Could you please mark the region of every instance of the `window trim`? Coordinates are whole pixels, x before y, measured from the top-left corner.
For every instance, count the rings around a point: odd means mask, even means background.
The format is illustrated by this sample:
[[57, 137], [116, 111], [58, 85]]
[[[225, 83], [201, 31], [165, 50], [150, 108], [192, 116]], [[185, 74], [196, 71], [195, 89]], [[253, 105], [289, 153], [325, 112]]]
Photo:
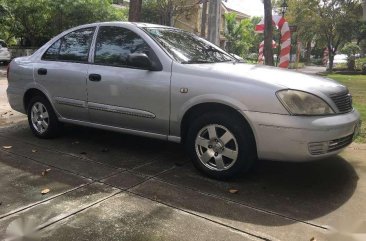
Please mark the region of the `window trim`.
[[[85, 27], [73, 30], [73, 31], [68, 32], [64, 35], [52, 42], [45, 52], [44, 50], [40, 60], [45, 61], [57, 62], [70, 63], [89, 64], [90, 62], [90, 52], [92, 48], [93, 44], [94, 37], [96, 33], [97, 27], [98, 26], [88, 26], [90, 27]], [[86, 61], [82, 61], [60, 60], [59, 58], [60, 54], [60, 50], [65, 37], [70, 34], [74, 32], [85, 30], [86, 29], [93, 29], [92, 37], [92, 41], [90, 43], [88, 48]], [[44, 59], [44, 56], [47, 52], [57, 41], [60, 41], [60, 45], [58, 50], [57, 59], [50, 60], [48, 59]]]

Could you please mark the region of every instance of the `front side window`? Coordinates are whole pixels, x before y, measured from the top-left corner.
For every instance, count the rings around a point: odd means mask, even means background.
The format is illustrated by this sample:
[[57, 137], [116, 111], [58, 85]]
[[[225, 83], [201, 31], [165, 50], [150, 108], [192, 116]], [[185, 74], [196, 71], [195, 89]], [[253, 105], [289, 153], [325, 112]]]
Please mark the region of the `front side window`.
[[50, 48], [46, 51], [42, 58], [44, 60], [55, 60], [75, 62], [79, 62], [83, 63], [88, 61], [89, 52], [90, 46], [92, 41], [95, 27], [91, 28], [86, 28], [77, 30], [70, 33], [66, 35], [59, 40], [52, 44]]
[[154, 39], [177, 61], [184, 64], [207, 63], [225, 62], [232, 61], [236, 61], [232, 56], [216, 46], [209, 42], [191, 33], [182, 30], [171, 28], [153, 28], [149, 27], [143, 29]]
[[94, 63], [103, 65], [118, 66], [129, 66], [128, 59], [128, 55], [132, 53], [144, 53], [151, 57], [152, 53], [150, 48], [142, 38], [135, 33], [129, 30], [120, 27], [108, 26], [104, 26], [99, 29], [96, 43], [95, 52]]

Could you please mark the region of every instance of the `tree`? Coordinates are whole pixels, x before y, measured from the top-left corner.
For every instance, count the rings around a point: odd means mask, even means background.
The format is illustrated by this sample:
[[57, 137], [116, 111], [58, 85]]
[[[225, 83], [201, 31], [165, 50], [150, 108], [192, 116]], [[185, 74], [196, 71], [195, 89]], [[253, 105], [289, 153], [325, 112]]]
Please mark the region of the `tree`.
[[142, 20], [146, 22], [154, 23], [163, 25], [172, 26], [174, 25], [174, 19], [184, 13], [189, 11], [193, 5], [191, 4], [189, 0], [144, 0], [142, 8], [143, 8], [142, 15]]
[[265, 18], [264, 25], [265, 23], [264, 36], [264, 50], [265, 64], [267, 65], [274, 66], [273, 52], [272, 45], [273, 35], [272, 16], [272, 7], [271, 0], [263, 0], [264, 6], [264, 14]]
[[224, 34], [228, 42], [227, 45], [227, 51], [234, 54], [238, 55], [242, 57], [245, 55], [249, 54], [249, 50], [253, 45], [255, 38], [254, 30], [254, 26], [250, 19], [244, 19], [239, 22], [237, 20], [237, 13], [229, 13], [224, 15], [226, 23], [226, 29]]
[[361, 49], [357, 44], [350, 42], [351, 43], [346, 43], [342, 49], [341, 48], [341, 52], [347, 55], [347, 61], [348, 69], [350, 70], [354, 70], [355, 68], [355, 54], [360, 53]]
[[207, 37], [209, 41], [217, 45], [221, 44], [220, 43], [219, 40], [220, 30], [219, 32], [220, 27], [220, 23], [221, 17], [220, 13], [221, 5], [221, 0], [211, 0], [209, 6], [208, 25], [208, 37]]
[[142, 0], [130, 0], [129, 11], [129, 16], [128, 20], [132, 22], [139, 22], [141, 18]]
[[201, 37], [205, 38], [206, 36], [207, 14], [208, 4], [208, 0], [203, 0], [202, 5], [202, 9], [201, 26]]
[[356, 33], [358, 28], [358, 21], [361, 15], [361, 5], [359, 2], [350, 0], [323, 0], [323, 4], [318, 4], [317, 9], [319, 16], [324, 27], [323, 31], [320, 34], [325, 38], [329, 52], [329, 71], [333, 71], [333, 65], [334, 57], [337, 52], [338, 48], [348, 41], [352, 40]]
[[28, 47], [39, 47], [55, 35], [65, 30], [78, 25], [100, 21], [125, 20], [127, 15], [123, 10], [113, 7], [110, 0], [0, 0], [1, 9], [6, 9], [6, 11], [1, 11], [0, 20], [1, 18], [0, 34], [0, 38], [4, 38], [8, 41], [12, 38], [20, 39], [20, 45]]
[[310, 43], [316, 41], [318, 46], [322, 46], [329, 48], [329, 70], [332, 71], [334, 57], [337, 52], [346, 42], [350, 42], [354, 38], [364, 39], [363, 30], [359, 20], [361, 19], [362, 11], [361, 2], [356, 0], [298, 0], [296, 1], [289, 1], [289, 7], [288, 12], [286, 15], [290, 23], [298, 25], [298, 35], [301, 40], [307, 43], [308, 47], [312, 47]]

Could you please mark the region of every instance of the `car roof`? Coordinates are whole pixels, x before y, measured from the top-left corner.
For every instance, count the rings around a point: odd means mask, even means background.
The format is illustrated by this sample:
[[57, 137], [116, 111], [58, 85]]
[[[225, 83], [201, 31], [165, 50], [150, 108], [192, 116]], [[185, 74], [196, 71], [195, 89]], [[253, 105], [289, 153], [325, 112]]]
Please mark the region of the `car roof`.
[[106, 25], [110, 24], [115, 25], [115, 24], [128, 25], [132, 25], [136, 26], [140, 28], [150, 27], [159, 28], [173, 28], [175, 27], [161, 25], [157, 24], [146, 23], [142, 22], [137, 22], [119, 21], [110, 21], [106, 22], [98, 22], [82, 25], [75, 27], [77, 28], [84, 27], [88, 27], [102, 25]]

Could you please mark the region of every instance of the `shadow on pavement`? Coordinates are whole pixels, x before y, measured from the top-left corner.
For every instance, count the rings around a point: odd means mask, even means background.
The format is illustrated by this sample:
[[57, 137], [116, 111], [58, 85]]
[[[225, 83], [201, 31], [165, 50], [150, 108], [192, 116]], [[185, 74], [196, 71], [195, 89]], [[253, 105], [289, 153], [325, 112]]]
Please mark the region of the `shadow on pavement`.
[[[349, 200], [353, 195], [357, 186], [358, 177], [353, 167], [342, 157], [338, 156], [315, 162], [297, 163], [261, 161], [257, 168], [251, 174], [229, 181], [219, 181], [208, 178], [196, 171], [185, 155], [180, 145], [157, 140], [74, 126], [66, 126], [61, 138], [50, 140], [40, 140], [32, 136], [26, 127], [9, 129], [1, 132], [0, 136], [7, 136], [49, 148], [52, 148], [77, 155], [84, 151], [87, 157], [102, 163], [119, 166], [117, 162], [130, 160], [129, 164], [121, 167], [128, 169], [132, 172], [136, 172], [135, 167], [151, 163], [155, 166], [169, 166], [176, 167], [160, 174], [155, 178], [140, 185], [132, 190], [136, 194], [174, 206], [196, 212], [218, 217], [224, 219], [268, 226], [278, 226], [290, 224], [300, 221], [305, 222], [323, 217], [339, 208]], [[229, 193], [229, 189], [235, 189], [239, 191], [236, 195]], [[138, 174], [150, 175], [150, 173], [142, 171]], [[103, 148], [108, 148], [108, 152], [102, 152]], [[77, 145], [72, 145], [76, 141], [81, 143]], [[248, 213], [254, 210], [255, 214]], [[159, 173], [158, 169], [154, 174]], [[281, 219], [272, 218], [274, 216]], [[260, 215], [264, 215], [261, 219]]]

